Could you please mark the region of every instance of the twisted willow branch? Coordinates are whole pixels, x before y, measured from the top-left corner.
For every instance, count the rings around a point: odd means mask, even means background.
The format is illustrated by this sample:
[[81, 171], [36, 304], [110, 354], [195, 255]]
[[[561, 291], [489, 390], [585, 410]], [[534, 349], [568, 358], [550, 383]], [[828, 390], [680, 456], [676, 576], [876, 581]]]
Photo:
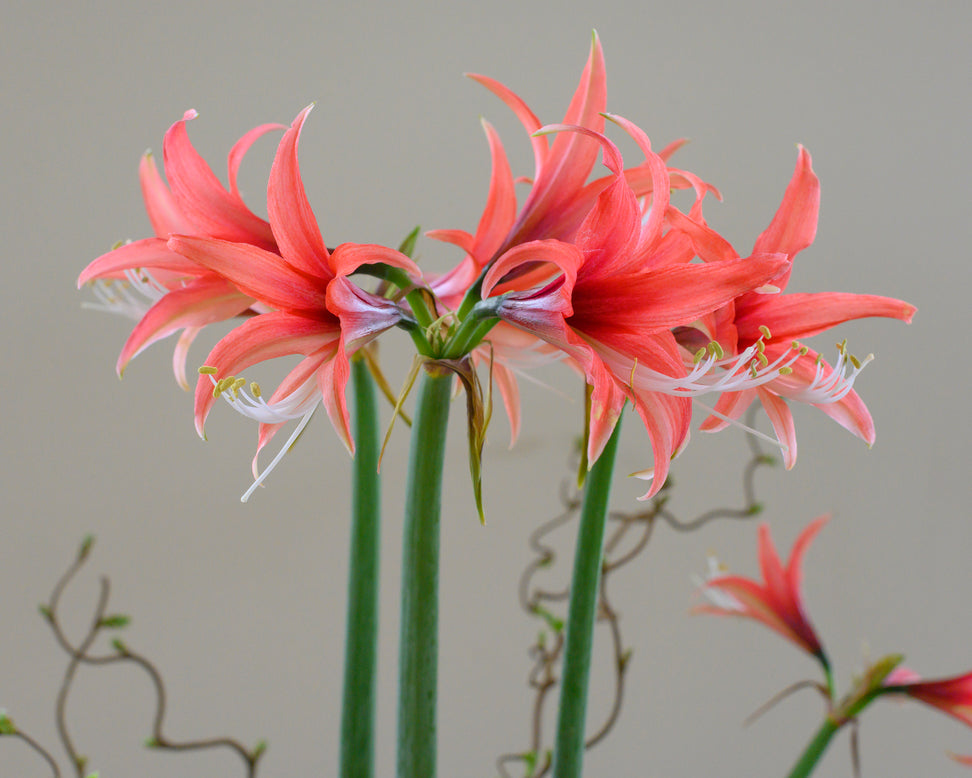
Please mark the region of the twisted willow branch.
[[[151, 736], [146, 742], [147, 746], [155, 749], [175, 751], [199, 750], [222, 747], [232, 749], [244, 761], [246, 778], [256, 778], [258, 762], [267, 748], [262, 741], [249, 750], [237, 740], [227, 737], [219, 737], [186, 741], [173, 741], [164, 734], [163, 727], [166, 709], [166, 689], [160, 672], [147, 658], [133, 651], [118, 638], [110, 640], [115, 653], [107, 654], [89, 653], [97, 638], [105, 631], [124, 627], [129, 622], [126, 616], [108, 613], [107, 608], [110, 595], [110, 580], [101, 576], [99, 594], [91, 624], [79, 643], [75, 645], [66, 635], [58, 615], [58, 609], [63, 592], [89, 558], [93, 540], [89, 537], [84, 540], [76, 558], [56, 583], [48, 602], [40, 606], [40, 611], [50, 626], [57, 642], [70, 658], [57, 696], [56, 721], [59, 738], [77, 778], [85, 778], [88, 760], [77, 748], [69, 732], [66, 711], [67, 702], [78, 668], [82, 665], [106, 665], [125, 662], [137, 664], [149, 677], [155, 690], [156, 704]], [[51, 768], [55, 778], [60, 778], [61, 774], [56, 761], [50, 752], [14, 725], [8, 717], [0, 714], [0, 735], [14, 736], [24, 741], [43, 757]]]

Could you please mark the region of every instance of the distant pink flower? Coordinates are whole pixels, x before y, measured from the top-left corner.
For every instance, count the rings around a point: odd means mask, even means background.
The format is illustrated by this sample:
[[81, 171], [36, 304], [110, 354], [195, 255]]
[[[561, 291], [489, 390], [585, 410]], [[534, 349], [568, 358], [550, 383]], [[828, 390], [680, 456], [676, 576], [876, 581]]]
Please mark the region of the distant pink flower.
[[[326, 248], [305, 193], [298, 166], [298, 141], [309, 107], [302, 111], [283, 136], [273, 163], [268, 186], [268, 211], [279, 254], [252, 244], [174, 234], [167, 244], [174, 253], [229, 283], [269, 311], [249, 319], [218, 342], [206, 359], [205, 374], [201, 375], [195, 393], [196, 428], [202, 436], [205, 421], [218, 396], [223, 396], [241, 413], [260, 422], [258, 453], [286, 421], [301, 418], [295, 437], [322, 402], [336, 430], [349, 450], [353, 451], [345, 389], [350, 373], [348, 355], [403, 319], [403, 312], [394, 301], [365, 292], [346, 278], [364, 264], [382, 263], [404, 269], [418, 279], [421, 271], [402, 253], [379, 246], [343, 244], [331, 252]], [[305, 358], [288, 374], [268, 401], [256, 385], [248, 386], [238, 373], [259, 362], [295, 353]]]
[[[713, 340], [719, 343], [726, 354], [733, 356], [756, 345], [760, 354], [753, 367], [785, 362], [786, 370], [773, 381], [743, 391], [724, 394], [715, 406], [716, 414], [705, 420], [700, 429], [714, 432], [739, 417], [754, 400], [760, 400], [784, 449], [784, 464], [791, 469], [797, 458], [797, 441], [788, 399], [814, 405], [870, 445], [874, 442], [874, 425], [868, 410], [853, 388], [854, 380], [870, 357], [858, 362], [842, 345], [833, 368], [815, 352], [799, 344], [802, 356], [793, 360], [794, 344], [849, 320], [867, 317], [888, 317], [910, 322], [916, 308], [900, 300], [873, 295], [828, 292], [769, 295], [747, 293], [692, 326], [675, 332], [680, 343], [691, 349]], [[752, 252], [783, 253], [791, 259], [813, 242], [817, 228], [820, 188], [808, 151], [800, 147], [795, 170], [780, 206], [769, 226], [758, 238]], [[706, 226], [702, 218], [690, 219], [673, 210], [669, 213], [673, 228], [690, 236], [700, 257], [707, 262], [731, 260], [739, 256], [729, 243]], [[784, 291], [790, 275], [786, 271], [772, 283]]]
[[772, 542], [768, 525], [763, 524], [759, 526], [758, 549], [759, 562], [764, 583], [739, 576], [717, 574], [704, 582], [701, 591], [707, 602], [694, 608], [696, 612], [735, 616], [753, 619], [760, 622], [827, 664], [825, 652], [805, 612], [801, 591], [803, 555], [811, 542], [830, 517], [824, 514], [812, 521], [800, 534], [794, 544], [788, 563], [783, 566]]
[[91, 282], [101, 304], [90, 306], [123, 314], [139, 320], [118, 357], [117, 370], [120, 376], [131, 359], [152, 343], [183, 329], [174, 353], [173, 368], [178, 382], [188, 389], [184, 367], [189, 346], [203, 326], [239, 315], [250, 308], [254, 300], [220, 277], [170, 251], [166, 244], [170, 234], [176, 233], [248, 243], [269, 251], [277, 251], [270, 224], [246, 208], [237, 188], [237, 172], [243, 157], [254, 141], [271, 130], [284, 129], [282, 125], [264, 124], [249, 131], [234, 145], [228, 156], [229, 189], [225, 189], [189, 141], [185, 123], [198, 115], [191, 109], [167, 131], [163, 144], [164, 167], [169, 186], [163, 183], [150, 153], [143, 155], [139, 173], [145, 205], [156, 236], [125, 244], [91, 262], [79, 277], [78, 286]]

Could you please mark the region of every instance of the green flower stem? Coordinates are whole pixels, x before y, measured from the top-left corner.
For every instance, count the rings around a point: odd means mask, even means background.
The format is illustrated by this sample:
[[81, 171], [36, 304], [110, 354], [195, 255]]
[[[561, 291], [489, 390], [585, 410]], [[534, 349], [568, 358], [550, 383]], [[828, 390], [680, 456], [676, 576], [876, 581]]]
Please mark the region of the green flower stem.
[[620, 419], [609, 441], [587, 477], [574, 560], [564, 652], [564, 661], [553, 765], [553, 778], [581, 778], [585, 739], [586, 710], [591, 651], [600, 580], [607, 511], [620, 429]]
[[841, 727], [832, 717], [827, 716], [799, 759], [788, 775], [788, 778], [805, 778], [811, 774], [833, 737]]
[[402, 575], [402, 595], [399, 670], [398, 749], [397, 778], [434, 778], [436, 771], [436, 705], [437, 699], [439, 526], [446, 431], [452, 382], [452, 374], [433, 367], [434, 373], [426, 370], [421, 383], [413, 426], [409, 464], [409, 477], [405, 508]]
[[374, 382], [363, 357], [352, 358], [353, 423], [356, 446], [352, 477], [352, 525], [349, 568], [340, 757], [340, 774], [342, 778], [371, 778], [374, 773], [374, 746], [378, 613], [380, 522], [380, 479], [378, 474], [379, 428]]

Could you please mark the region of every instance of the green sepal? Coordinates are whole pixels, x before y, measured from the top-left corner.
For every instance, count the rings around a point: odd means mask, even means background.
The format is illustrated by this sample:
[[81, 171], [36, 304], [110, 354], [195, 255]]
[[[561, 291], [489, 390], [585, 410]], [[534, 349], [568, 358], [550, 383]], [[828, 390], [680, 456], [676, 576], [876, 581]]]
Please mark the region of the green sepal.
[[17, 734], [17, 730], [12, 719], [4, 712], [0, 712], [0, 736], [7, 735], [13, 735]]
[[122, 614], [112, 614], [102, 618], [99, 622], [99, 627], [104, 628], [111, 628], [115, 629], [119, 628], [123, 628], [129, 625], [132, 619], [129, 616]]
[[418, 224], [403, 240], [397, 250], [410, 258], [413, 258], [413, 254], [421, 228]]

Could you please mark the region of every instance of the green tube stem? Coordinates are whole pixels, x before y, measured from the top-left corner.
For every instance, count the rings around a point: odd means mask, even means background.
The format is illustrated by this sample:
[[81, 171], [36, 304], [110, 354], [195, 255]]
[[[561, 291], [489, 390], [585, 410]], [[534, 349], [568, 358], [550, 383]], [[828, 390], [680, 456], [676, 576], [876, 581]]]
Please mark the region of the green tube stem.
[[584, 752], [586, 712], [591, 653], [601, 571], [607, 511], [620, 429], [620, 419], [609, 441], [587, 476], [574, 560], [564, 652], [564, 664], [554, 752], [553, 771], [554, 778], [581, 778]]
[[832, 739], [840, 727], [829, 715], [824, 721], [789, 774], [787, 778], [805, 778], [810, 775]]
[[436, 778], [436, 714], [437, 692], [439, 531], [445, 443], [452, 379], [452, 373], [426, 371], [422, 378], [412, 432], [404, 524], [399, 672], [398, 739], [397, 778]]
[[378, 612], [380, 533], [380, 478], [378, 473], [379, 429], [375, 387], [365, 360], [354, 357], [352, 364], [353, 423], [356, 446], [352, 476], [352, 522], [349, 563], [340, 758], [340, 778], [371, 778], [374, 774], [374, 753]]

